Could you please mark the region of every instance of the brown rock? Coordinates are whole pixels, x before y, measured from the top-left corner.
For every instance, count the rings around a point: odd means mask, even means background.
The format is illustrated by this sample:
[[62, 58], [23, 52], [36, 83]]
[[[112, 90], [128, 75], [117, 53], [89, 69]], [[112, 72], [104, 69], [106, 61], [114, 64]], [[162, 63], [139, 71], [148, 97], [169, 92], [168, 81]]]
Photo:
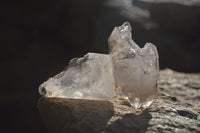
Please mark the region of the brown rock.
[[168, 69], [160, 71], [159, 92], [158, 97], [152, 105], [146, 110], [135, 110], [125, 101], [121, 97], [116, 97], [108, 101], [82, 100], [72, 99], [50, 98], [46, 98], [42, 97], [38, 102], [38, 106], [45, 124], [48, 131], [54, 133], [71, 132], [86, 133], [90, 132], [94, 133], [95, 132], [99, 133], [102, 132], [109, 133], [113, 132], [118, 133], [131, 133], [135, 132], [139, 133], [148, 132], [200, 132], [200, 99], [199, 101], [200, 93], [200, 74], [191, 74], [179, 73]]

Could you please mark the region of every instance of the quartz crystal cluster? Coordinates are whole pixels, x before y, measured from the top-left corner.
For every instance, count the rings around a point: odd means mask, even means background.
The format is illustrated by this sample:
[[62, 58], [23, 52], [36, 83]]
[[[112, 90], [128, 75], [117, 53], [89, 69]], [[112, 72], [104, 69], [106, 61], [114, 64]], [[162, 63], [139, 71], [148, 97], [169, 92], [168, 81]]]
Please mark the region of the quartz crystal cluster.
[[108, 40], [109, 45], [110, 49], [110, 54], [105, 54], [89, 53], [81, 58], [75, 58], [71, 60], [68, 66], [64, 71], [57, 75], [52, 78], [50, 78], [39, 87], [39, 93], [47, 97], [55, 97], [70, 98], [83, 99], [106, 100], [112, 98], [116, 95], [122, 96], [129, 101], [131, 105], [135, 108], [147, 108], [152, 102], [157, 93], [157, 82], [159, 74], [159, 70], [158, 55], [156, 47], [152, 44], [148, 43], [141, 49], [132, 39], [131, 31], [131, 27], [129, 23], [125, 22], [122, 26], [116, 27], [114, 29]]

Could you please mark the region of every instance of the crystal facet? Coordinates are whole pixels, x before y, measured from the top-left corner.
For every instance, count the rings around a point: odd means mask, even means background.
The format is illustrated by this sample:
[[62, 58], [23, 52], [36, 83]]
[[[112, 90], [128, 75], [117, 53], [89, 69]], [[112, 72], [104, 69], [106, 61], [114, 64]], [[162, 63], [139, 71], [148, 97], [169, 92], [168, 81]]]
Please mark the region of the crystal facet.
[[108, 40], [110, 48], [110, 53], [112, 57], [113, 67], [113, 75], [115, 83], [120, 89], [125, 98], [127, 99], [134, 108], [147, 108], [153, 101], [153, 100], [157, 93], [157, 82], [159, 75], [159, 70], [158, 55], [157, 51], [156, 46], [150, 43], [146, 43], [144, 47], [145, 48], [140, 48], [132, 39], [131, 28], [130, 24], [126, 21], [122, 26], [116, 27], [115, 27]]

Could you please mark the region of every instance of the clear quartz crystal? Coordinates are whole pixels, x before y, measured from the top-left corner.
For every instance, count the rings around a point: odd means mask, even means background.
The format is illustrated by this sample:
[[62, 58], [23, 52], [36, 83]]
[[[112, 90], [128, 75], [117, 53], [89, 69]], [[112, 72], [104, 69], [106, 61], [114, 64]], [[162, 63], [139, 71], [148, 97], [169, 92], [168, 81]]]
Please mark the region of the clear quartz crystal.
[[71, 60], [68, 67], [61, 73], [41, 84], [39, 88], [39, 93], [47, 97], [58, 97], [65, 98], [84, 99], [103, 100], [107, 100], [115, 96], [116, 92], [114, 90], [114, 80], [112, 74], [112, 60], [110, 56], [105, 54], [89, 53], [82, 58], [75, 58]]
[[158, 55], [157, 51], [156, 46], [150, 43], [146, 43], [144, 47], [140, 48], [132, 39], [131, 28], [130, 24], [126, 21], [122, 26], [116, 27], [115, 27], [108, 40], [110, 48], [110, 55], [112, 56], [113, 70], [113, 75], [115, 83], [118, 88], [120, 88], [121, 92], [124, 96], [130, 103], [134, 108], [146, 108], [151, 105], [155, 96], [157, 95], [157, 82], [159, 75], [159, 70]]
[[110, 53], [109, 55], [105, 54], [89, 53], [81, 58], [75, 58], [71, 60], [68, 67], [62, 72], [54, 77], [50, 78], [39, 87], [39, 93], [44, 96], [49, 97], [58, 97], [65, 98], [82, 99], [107, 100], [115, 96], [120, 88], [120, 91], [123, 95], [130, 103], [134, 108], [147, 108], [152, 102], [157, 93], [157, 82], [159, 74], [158, 54], [155, 46], [151, 43], [147, 43], [144, 48], [140, 48], [131, 38], [131, 27], [129, 23], [125, 22], [122, 26], [114, 28], [113, 32], [109, 38]]

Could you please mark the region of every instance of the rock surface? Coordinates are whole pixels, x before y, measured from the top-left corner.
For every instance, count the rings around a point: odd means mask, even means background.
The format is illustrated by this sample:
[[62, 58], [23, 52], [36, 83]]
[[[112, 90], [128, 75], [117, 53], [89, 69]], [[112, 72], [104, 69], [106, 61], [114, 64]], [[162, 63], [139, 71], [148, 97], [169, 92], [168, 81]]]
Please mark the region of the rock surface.
[[93, 132], [91, 133], [97, 132], [112, 133], [110, 132], [121, 133], [131, 133], [135, 132], [140, 133], [147, 132], [177, 132], [181, 133], [186, 132], [200, 132], [200, 74], [190, 74], [180, 73], [168, 69], [160, 71], [160, 80], [158, 85], [159, 89], [159, 93], [158, 97], [151, 106], [147, 109], [143, 111], [134, 110], [130, 105], [130, 104], [119, 97], [116, 97], [109, 101], [82, 100], [74, 99], [48, 98], [43, 97], [39, 100], [38, 105], [39, 110], [49, 132], [55, 133], [57, 132], [61, 133], [66, 132], [75, 132], [79, 133], [84, 132], [84, 133]]

